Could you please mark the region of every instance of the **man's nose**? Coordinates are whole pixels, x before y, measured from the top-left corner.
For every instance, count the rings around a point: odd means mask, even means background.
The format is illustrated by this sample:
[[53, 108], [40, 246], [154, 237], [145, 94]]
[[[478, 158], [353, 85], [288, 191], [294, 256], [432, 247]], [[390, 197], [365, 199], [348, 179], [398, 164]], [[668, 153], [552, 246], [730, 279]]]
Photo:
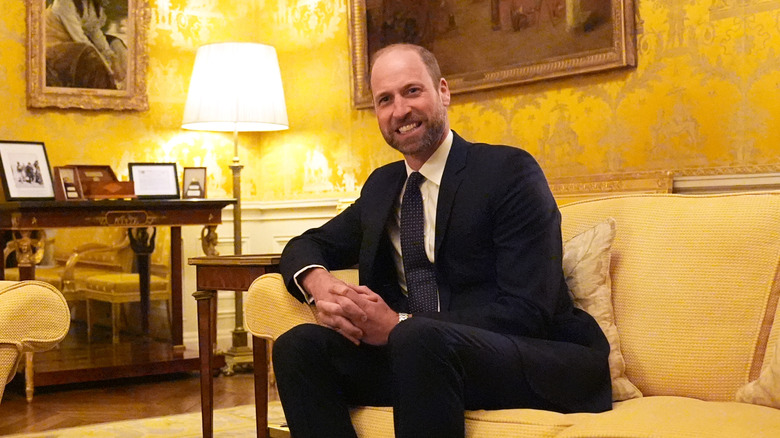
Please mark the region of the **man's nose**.
[[406, 99], [398, 98], [393, 101], [393, 116], [396, 118], [403, 118], [407, 116], [410, 112], [410, 107]]

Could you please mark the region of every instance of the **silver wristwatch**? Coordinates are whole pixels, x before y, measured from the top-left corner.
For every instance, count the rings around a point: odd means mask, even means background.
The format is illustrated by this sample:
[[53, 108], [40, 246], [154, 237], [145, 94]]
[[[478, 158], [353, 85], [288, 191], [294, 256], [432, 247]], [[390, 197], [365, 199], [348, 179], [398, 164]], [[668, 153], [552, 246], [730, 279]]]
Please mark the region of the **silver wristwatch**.
[[412, 317], [412, 315], [407, 313], [399, 313], [399, 323], [404, 321]]

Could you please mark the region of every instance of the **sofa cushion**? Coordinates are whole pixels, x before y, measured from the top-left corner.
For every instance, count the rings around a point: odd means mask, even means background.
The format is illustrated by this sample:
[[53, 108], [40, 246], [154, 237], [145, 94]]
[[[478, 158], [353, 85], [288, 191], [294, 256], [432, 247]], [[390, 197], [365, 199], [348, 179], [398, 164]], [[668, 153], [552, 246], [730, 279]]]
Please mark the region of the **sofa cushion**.
[[773, 359], [768, 366], [764, 369], [758, 379], [747, 384], [738, 390], [736, 400], [740, 402], [757, 404], [776, 408], [780, 410], [780, 344], [775, 345]]
[[608, 219], [566, 241], [563, 246], [563, 270], [575, 305], [595, 318], [610, 343], [609, 363], [612, 382], [613, 401], [620, 401], [642, 396], [641, 392], [628, 379], [625, 374], [625, 361], [620, 349], [619, 331], [615, 325], [611, 289], [610, 270], [611, 247], [616, 231], [616, 224], [613, 218]]
[[699, 437], [716, 438], [774, 438], [780, 436], [780, 414], [776, 409], [734, 402], [707, 402], [691, 398], [662, 396], [639, 398], [616, 403], [612, 411], [592, 415], [578, 422], [560, 433], [556, 438], [600, 438], [609, 437], [632, 438], [695, 438]]
[[[548, 411], [529, 409], [506, 409], [504, 410], [481, 410], [465, 412], [465, 421], [466, 437], [480, 438], [484, 437], [497, 438], [515, 438], [519, 437], [532, 438], [553, 437], [575, 424], [590, 418], [593, 414], [584, 413], [564, 414]], [[394, 438], [392, 409], [385, 407], [359, 407], [351, 410], [352, 421], [357, 433], [360, 438]]]

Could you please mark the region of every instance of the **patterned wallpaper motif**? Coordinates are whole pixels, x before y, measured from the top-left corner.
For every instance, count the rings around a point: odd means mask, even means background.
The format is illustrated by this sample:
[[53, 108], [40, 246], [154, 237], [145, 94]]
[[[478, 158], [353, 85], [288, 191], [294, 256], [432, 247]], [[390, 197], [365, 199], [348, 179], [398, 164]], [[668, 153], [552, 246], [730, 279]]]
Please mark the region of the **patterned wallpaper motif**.
[[[355, 195], [373, 167], [401, 158], [381, 138], [372, 111], [351, 109], [348, 0], [150, 0], [148, 89], [150, 109], [145, 112], [58, 110], [28, 110], [25, 101], [25, 2], [10, 1], [0, 21], [0, 114], [8, 123], [0, 124], [0, 139], [45, 141], [51, 164], [110, 164], [119, 175], [126, 178], [128, 161], [175, 161], [181, 166], [208, 166], [210, 196], [227, 196], [231, 191], [232, 135], [183, 131], [180, 124], [195, 52], [201, 44], [226, 40], [256, 41], [274, 45], [278, 50], [287, 100], [290, 130], [281, 132], [240, 134], [244, 200], [274, 200]], [[468, 139], [523, 147], [536, 156], [549, 176], [572, 176], [665, 169], [689, 171], [726, 167], [749, 171], [780, 170], [780, 0], [636, 0], [638, 64], [635, 68], [453, 96], [451, 126]]]

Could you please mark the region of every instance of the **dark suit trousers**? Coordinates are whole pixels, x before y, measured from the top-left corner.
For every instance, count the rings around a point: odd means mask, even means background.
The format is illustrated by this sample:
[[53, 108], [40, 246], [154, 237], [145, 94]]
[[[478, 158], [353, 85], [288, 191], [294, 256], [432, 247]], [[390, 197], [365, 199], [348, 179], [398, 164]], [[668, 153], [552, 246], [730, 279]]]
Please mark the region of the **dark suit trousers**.
[[348, 410], [350, 405], [393, 406], [396, 438], [464, 437], [464, 410], [482, 409], [531, 408], [559, 410], [533, 392], [522, 372], [522, 337], [504, 335], [472, 327], [421, 317], [415, 317], [401, 323], [392, 331], [387, 346], [377, 347], [366, 345], [356, 346], [330, 328], [310, 324], [298, 326], [279, 337], [273, 348], [273, 362], [282, 403], [293, 438], [318, 437], [355, 437]]

